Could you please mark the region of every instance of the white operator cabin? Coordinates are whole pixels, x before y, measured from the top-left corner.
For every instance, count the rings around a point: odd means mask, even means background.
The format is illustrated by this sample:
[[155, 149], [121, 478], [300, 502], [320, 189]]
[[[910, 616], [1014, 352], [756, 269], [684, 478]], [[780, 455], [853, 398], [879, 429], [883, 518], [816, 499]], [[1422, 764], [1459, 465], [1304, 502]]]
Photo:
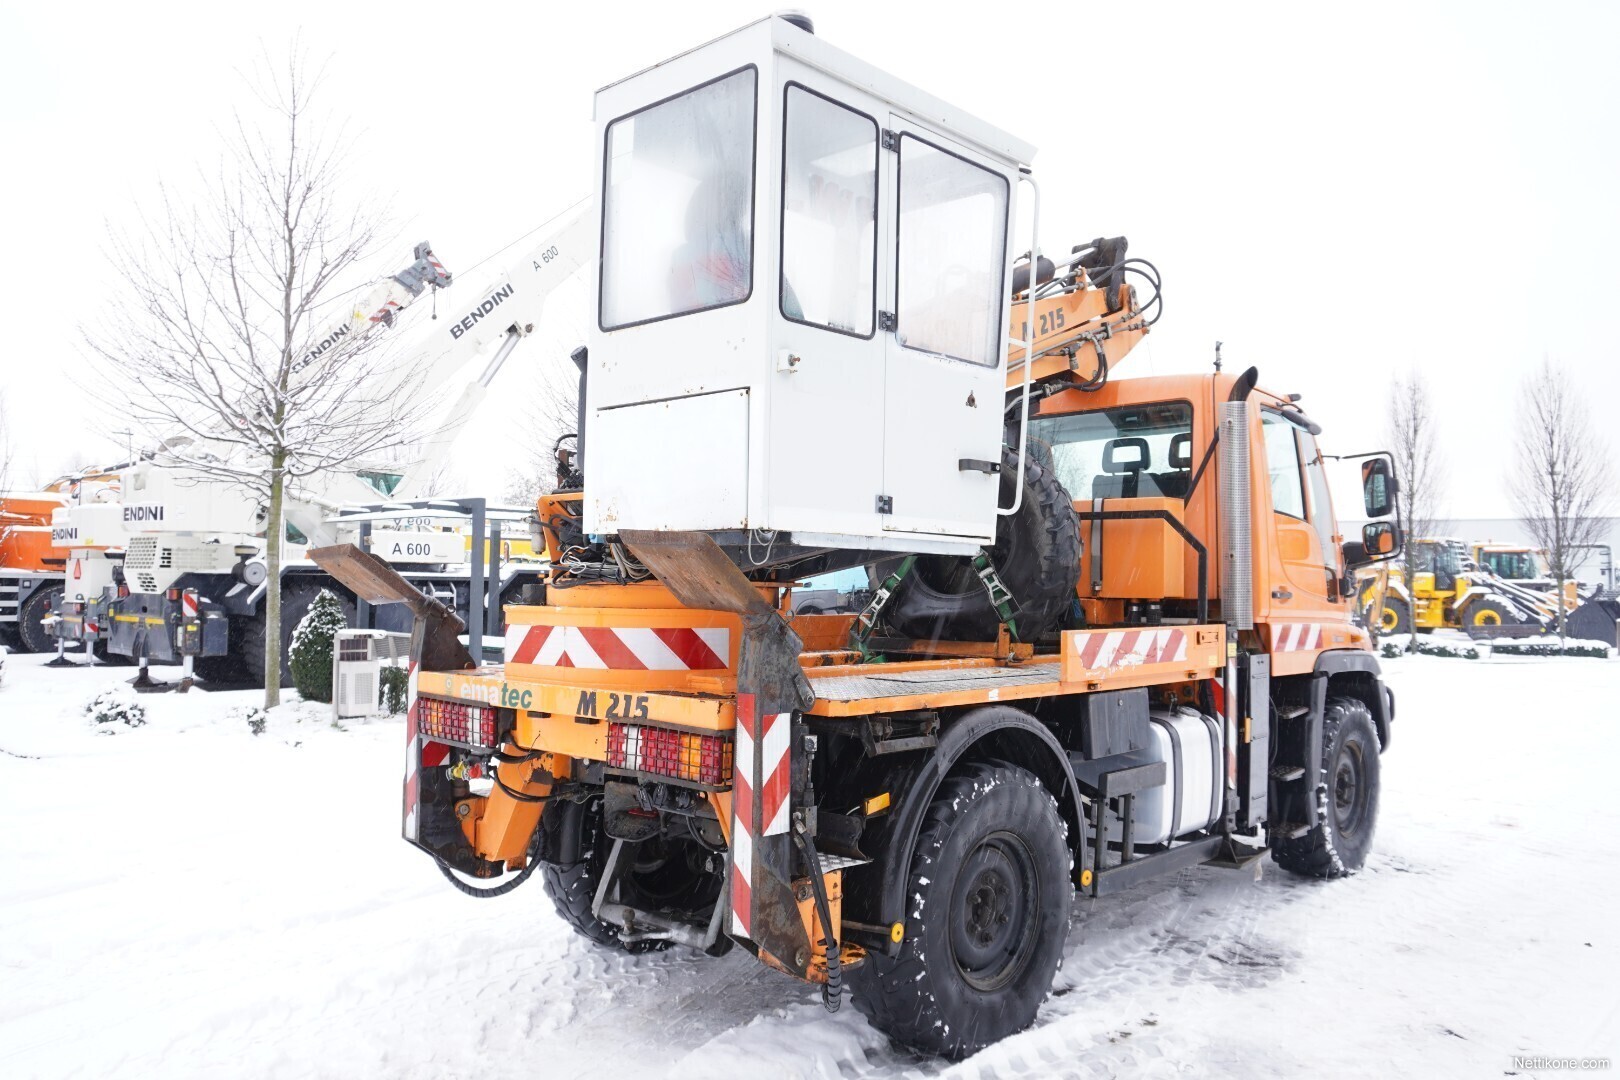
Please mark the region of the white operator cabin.
[[595, 98], [601, 255], [589, 358], [585, 527], [593, 535], [625, 530], [780, 531], [809, 546], [968, 554], [993, 541], [1000, 481], [981, 464], [1001, 461], [1013, 194], [1034, 148], [846, 54], [781, 17], [770, 17], [598, 91]]

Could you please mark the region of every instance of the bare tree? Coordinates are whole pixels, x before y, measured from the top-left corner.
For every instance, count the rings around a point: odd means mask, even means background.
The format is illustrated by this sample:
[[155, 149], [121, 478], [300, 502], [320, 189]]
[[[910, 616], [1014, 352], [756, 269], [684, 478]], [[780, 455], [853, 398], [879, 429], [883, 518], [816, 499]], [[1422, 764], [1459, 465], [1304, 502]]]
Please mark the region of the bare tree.
[[[408, 422], [418, 388], [410, 375], [391, 370], [386, 341], [350, 292], [361, 267], [379, 246], [384, 219], [374, 200], [345, 198], [343, 166], [355, 149], [341, 126], [331, 127], [312, 111], [321, 83], [295, 45], [286, 61], [265, 60], [252, 78], [258, 105], [252, 116], [237, 115], [218, 172], [201, 177], [202, 194], [182, 200], [168, 195], [141, 234], [117, 239], [111, 256], [128, 298], [87, 335], [113, 401], [133, 425], [164, 441], [163, 460], [201, 477], [243, 487], [264, 506], [266, 564], [270, 582], [280, 582], [287, 497], [314, 478], [400, 448], [417, 435]], [[279, 702], [281, 590], [267, 590], [264, 663], [266, 707]]]
[[1549, 360], [1525, 380], [1521, 393], [1516, 438], [1517, 459], [1523, 463], [1512, 481], [1512, 492], [1523, 522], [1536, 544], [1544, 550], [1557, 587], [1558, 633], [1562, 643], [1566, 622], [1565, 582], [1573, 579], [1591, 545], [1601, 539], [1610, 478], [1604, 447], [1564, 367]]
[[[1397, 376], [1391, 386], [1386, 424], [1386, 437], [1391, 446], [1398, 483], [1397, 487], [1400, 516], [1410, 538], [1433, 536], [1441, 507], [1439, 496], [1445, 481], [1444, 465], [1439, 454], [1435, 418], [1427, 385], [1421, 373], [1413, 372], [1405, 376]], [[1413, 578], [1412, 545], [1408, 542], [1402, 565], [1408, 588]], [[1409, 647], [1415, 646], [1415, 634]]]

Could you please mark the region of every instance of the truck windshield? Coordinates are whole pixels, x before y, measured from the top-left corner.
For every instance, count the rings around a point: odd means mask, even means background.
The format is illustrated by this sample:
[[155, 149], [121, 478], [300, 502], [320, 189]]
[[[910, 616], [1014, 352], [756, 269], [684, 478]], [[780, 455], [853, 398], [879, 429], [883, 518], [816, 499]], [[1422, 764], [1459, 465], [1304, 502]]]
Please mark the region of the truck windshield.
[[1192, 470], [1192, 408], [1185, 401], [1129, 406], [1059, 416], [1034, 418], [1030, 424], [1030, 442], [1034, 458], [1054, 470], [1067, 491], [1076, 499], [1155, 497], [1184, 498], [1190, 489]]
[[1482, 553], [1482, 561], [1485, 569], [1502, 578], [1509, 580], [1533, 580], [1542, 575], [1531, 553], [1527, 551], [1487, 551]]
[[611, 122], [605, 136], [600, 325], [608, 330], [747, 301], [752, 291], [756, 71], [750, 66]]

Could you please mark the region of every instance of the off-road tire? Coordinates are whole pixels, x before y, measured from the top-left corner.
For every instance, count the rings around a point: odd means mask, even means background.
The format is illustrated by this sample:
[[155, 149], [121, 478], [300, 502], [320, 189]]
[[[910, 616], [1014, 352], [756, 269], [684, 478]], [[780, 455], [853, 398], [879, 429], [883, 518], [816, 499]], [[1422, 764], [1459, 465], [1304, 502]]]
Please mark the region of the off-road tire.
[[1032, 1024], [1061, 959], [1073, 893], [1070, 852], [1064, 822], [1053, 799], [1032, 774], [1010, 763], [975, 764], [943, 781], [922, 822], [907, 878], [905, 936], [896, 957], [874, 952], [848, 975], [855, 1007], [897, 1043], [957, 1060]]
[[[233, 618], [231, 624], [233, 635], [230, 653], [239, 663], [243, 677], [258, 686], [264, 683], [264, 650], [267, 607], [262, 602], [258, 612], [250, 618]], [[289, 652], [292, 635], [325, 585], [313, 583], [288, 584], [283, 590], [281, 612], [281, 647], [280, 651], [281, 687], [292, 686]], [[347, 625], [354, 626], [356, 615], [354, 600], [335, 587], [332, 592], [338, 596]]]
[[1483, 596], [1470, 601], [1464, 608], [1460, 616], [1462, 629], [1471, 635], [1474, 630], [1481, 627], [1515, 625], [1522, 621], [1505, 602], [1490, 596]]
[[46, 631], [43, 620], [59, 602], [65, 593], [61, 585], [40, 586], [24, 601], [18, 612], [17, 632], [22, 652], [43, 653], [55, 650], [55, 638]]
[[[623, 942], [620, 927], [600, 920], [592, 913], [593, 902], [614, 841], [602, 827], [602, 800], [592, 799], [585, 802], [548, 802], [541, 818], [542, 839], [539, 872], [543, 885], [559, 916], [582, 936], [598, 945], [640, 954], [665, 949], [671, 943], [664, 941]], [[621, 879], [621, 893], [632, 906], [654, 908], [660, 906], [658, 898], [696, 904], [715, 902], [719, 892], [719, 880], [674, 880], [672, 894], [667, 874], [663, 882], [639, 879], [632, 873]], [[716, 956], [729, 949], [730, 941], [722, 935], [713, 952]]]
[[1370, 627], [1375, 627], [1380, 635], [1412, 634], [1413, 630], [1411, 607], [1405, 599], [1389, 593], [1384, 600], [1384, 612], [1394, 613], [1393, 625], [1386, 626], [1383, 619], [1374, 617], [1370, 603], [1364, 613], [1364, 622]]
[[[1073, 606], [1080, 569], [1081, 543], [1079, 523], [1070, 496], [1052, 470], [1030, 456], [1026, 461], [1022, 502], [1018, 514], [998, 518], [996, 541], [989, 553], [998, 575], [1014, 598], [1016, 624], [1020, 640], [1033, 641], [1054, 628]], [[885, 605], [882, 621], [899, 637], [920, 640], [995, 640], [1001, 622], [968, 558], [925, 554], [919, 558]], [[1017, 485], [1018, 455], [1009, 448], [1003, 454], [1000, 497], [1002, 505], [1010, 505]]]
[[1380, 788], [1380, 750], [1371, 712], [1363, 701], [1337, 696], [1325, 705], [1322, 738], [1323, 752], [1313, 796], [1316, 800], [1318, 824], [1312, 831], [1298, 838], [1275, 840], [1272, 849], [1273, 860], [1287, 871], [1306, 877], [1331, 878], [1345, 877], [1361, 869], [1370, 850], [1376, 825]]

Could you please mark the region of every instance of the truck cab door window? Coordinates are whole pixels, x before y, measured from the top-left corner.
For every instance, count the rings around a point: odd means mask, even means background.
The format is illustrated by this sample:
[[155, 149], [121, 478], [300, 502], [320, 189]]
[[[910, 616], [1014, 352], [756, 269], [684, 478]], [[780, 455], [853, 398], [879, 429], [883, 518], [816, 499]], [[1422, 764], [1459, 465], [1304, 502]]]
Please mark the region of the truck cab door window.
[[750, 66], [611, 122], [605, 137], [600, 324], [605, 331], [742, 302], [752, 293], [756, 71]]
[[996, 366], [1002, 357], [1000, 320], [1005, 301], [1006, 228], [1009, 188], [1006, 178], [906, 132], [899, 138], [896, 341], [904, 347], [986, 366]]
[[1296, 433], [1300, 429], [1276, 413], [1262, 412], [1265, 451], [1274, 511], [1301, 520], [1306, 520], [1305, 506]]
[[785, 90], [782, 246], [781, 313], [790, 320], [864, 338], [872, 337], [875, 323], [876, 215], [879, 128], [875, 119], [794, 83]]
[[1314, 438], [1308, 431], [1298, 430], [1297, 435], [1310, 495], [1310, 518], [1319, 537], [1324, 567], [1327, 578], [1327, 598], [1336, 603], [1340, 598], [1337, 584], [1340, 572], [1339, 559], [1340, 552], [1339, 543], [1335, 538], [1336, 528], [1322, 457]]

